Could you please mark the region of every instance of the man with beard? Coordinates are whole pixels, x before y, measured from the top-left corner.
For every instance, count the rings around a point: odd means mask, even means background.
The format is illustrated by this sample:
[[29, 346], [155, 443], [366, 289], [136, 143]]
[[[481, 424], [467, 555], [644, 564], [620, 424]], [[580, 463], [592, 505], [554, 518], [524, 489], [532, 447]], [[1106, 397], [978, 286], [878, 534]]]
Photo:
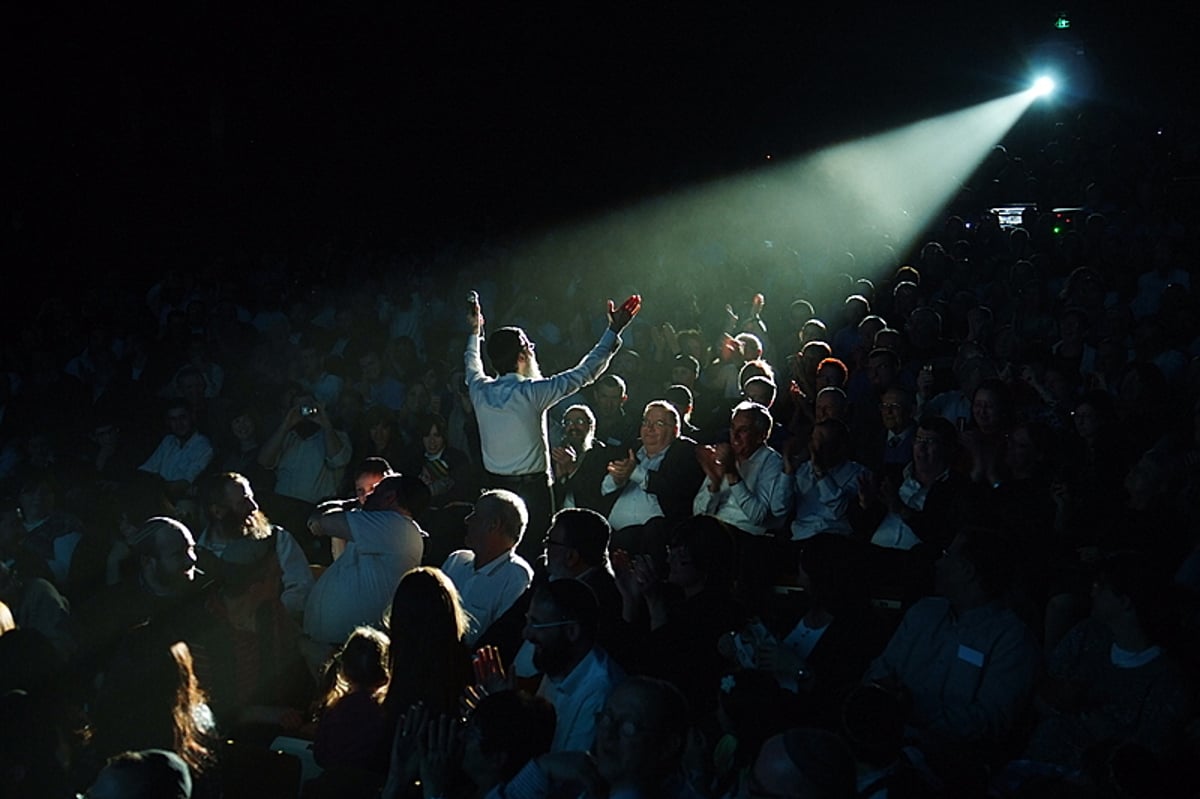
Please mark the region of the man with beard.
[[293, 617], [299, 619], [303, 613], [308, 596], [314, 581], [307, 559], [291, 533], [282, 527], [272, 524], [256, 503], [249, 481], [240, 474], [228, 472], [212, 476], [205, 482], [202, 493], [208, 524], [197, 540], [203, 569], [205, 554], [220, 560], [229, 545], [243, 538], [258, 540], [274, 538], [274, 546], [282, 576], [281, 602]]
[[612, 692], [603, 708], [595, 717], [595, 737], [588, 751], [554, 751], [533, 759], [498, 792], [506, 799], [545, 799], [549, 797], [582, 791], [591, 796], [625, 797], [652, 796], [662, 799], [698, 799], [700, 795], [683, 776], [683, 759], [688, 737], [690, 712], [686, 699], [673, 684], [643, 676], [635, 676], [626, 680]]
[[595, 594], [588, 586], [576, 579], [553, 580], [536, 590], [527, 615], [523, 636], [533, 645], [533, 665], [545, 675], [537, 693], [555, 706], [557, 721], [551, 752], [585, 750], [594, 738], [597, 713], [601, 710], [614, 688], [624, 680], [624, 671], [595, 643], [600, 609]]
[[87, 602], [80, 603], [71, 621], [81, 658], [90, 663], [102, 663], [126, 630], [145, 622], [150, 622], [163, 630], [171, 643], [177, 640], [190, 641], [199, 624], [202, 602], [202, 590], [196, 579], [196, 546], [191, 531], [179, 521], [166, 517], [151, 517], [127, 540], [137, 563], [137, 573], [101, 591]]
[[602, 500], [600, 488], [608, 461], [607, 445], [595, 438], [596, 420], [592, 410], [587, 405], [577, 404], [568, 408], [563, 417], [563, 444], [550, 450], [554, 476], [554, 495], [556, 506], [560, 508], [585, 508], [600, 511]]
[[[503, 327], [487, 338], [487, 350], [498, 377], [486, 376], [480, 354], [484, 320], [476, 295], [471, 295], [467, 318], [469, 329], [464, 357], [466, 380], [479, 427], [485, 487], [509, 490], [521, 497], [529, 511], [529, 522], [535, 530], [548, 529], [553, 508], [550, 473], [550, 459], [545, 417], [547, 409], [597, 379], [603, 373], [620, 344], [619, 334], [640, 310], [640, 296], [632, 295], [617, 309], [610, 299], [607, 304], [608, 327], [598, 343], [574, 368], [543, 378], [535, 353], [535, 345], [520, 327]], [[532, 536], [519, 553], [528, 560], [535, 560], [539, 554], [537, 536]]]

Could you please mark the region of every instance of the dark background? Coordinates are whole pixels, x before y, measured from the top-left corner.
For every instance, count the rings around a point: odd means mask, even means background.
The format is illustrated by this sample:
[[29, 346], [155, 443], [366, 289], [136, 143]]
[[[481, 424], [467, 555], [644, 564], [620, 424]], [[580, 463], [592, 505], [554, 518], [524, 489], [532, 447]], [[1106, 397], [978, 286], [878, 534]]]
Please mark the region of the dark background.
[[1196, 83], [1192, 15], [1159, 4], [1104, 3], [1071, 9], [1072, 30], [1058, 34], [1052, 25], [1063, 4], [891, 3], [887, 4], [667, 6], [624, 9], [566, 4], [548, 11], [514, 4], [257, 3], [185, 2], [154, 3], [27, 3], [4, 10], [5, 104], [1, 257], [31, 285], [104, 275], [119, 280], [203, 261], [236, 248], [363, 241], [413, 252], [434, 250], [448, 242], [508, 236], [656, 193], [868, 133], [1012, 92], [1026, 84], [1032, 63], [1049, 52], [1071, 62], [1079, 92], [1060, 101], [1059, 114], [1084, 106], [1157, 125], [1177, 124], [1193, 111]]

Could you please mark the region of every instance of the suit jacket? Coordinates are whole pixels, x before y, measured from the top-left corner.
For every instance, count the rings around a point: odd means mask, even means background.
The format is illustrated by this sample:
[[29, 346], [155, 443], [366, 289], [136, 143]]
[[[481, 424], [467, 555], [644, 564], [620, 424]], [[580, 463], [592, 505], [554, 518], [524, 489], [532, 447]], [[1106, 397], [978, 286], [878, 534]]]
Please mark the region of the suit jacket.
[[613, 450], [600, 441], [594, 441], [592, 448], [585, 452], [582, 461], [574, 473], [564, 480], [556, 479], [554, 483], [554, 498], [556, 508], [562, 508], [568, 493], [573, 493], [575, 506], [593, 510], [607, 516], [615, 500], [615, 494], [611, 497], [604, 497], [601, 492], [601, 484], [607, 473], [607, 465], [610, 460], [621, 455], [614, 455]]
[[668, 523], [692, 517], [693, 500], [705, 478], [703, 470], [695, 457], [696, 441], [682, 435], [670, 445], [659, 468], [649, 474], [647, 492], [656, 495]]

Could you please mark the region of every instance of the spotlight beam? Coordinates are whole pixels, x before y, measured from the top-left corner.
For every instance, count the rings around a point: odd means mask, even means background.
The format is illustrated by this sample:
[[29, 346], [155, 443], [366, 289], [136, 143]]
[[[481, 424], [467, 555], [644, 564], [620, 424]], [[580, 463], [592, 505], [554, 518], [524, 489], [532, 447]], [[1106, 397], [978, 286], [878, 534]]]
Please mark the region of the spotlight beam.
[[746, 266], [759, 285], [745, 287], [749, 292], [779, 287], [791, 294], [806, 282], [791, 271], [798, 267], [811, 277], [811, 271], [832, 264], [840, 253], [854, 252], [856, 272], [874, 276], [884, 266], [881, 245], [887, 243], [900, 253], [914, 245], [991, 150], [1036, 98], [1028, 90], [875, 135], [836, 145], [786, 163], [775, 162], [762, 169], [641, 202], [568, 229], [561, 229], [519, 249], [517, 255], [534, 263], [583, 263], [633, 283], [644, 291], [678, 289], [681, 282], [701, 271]]

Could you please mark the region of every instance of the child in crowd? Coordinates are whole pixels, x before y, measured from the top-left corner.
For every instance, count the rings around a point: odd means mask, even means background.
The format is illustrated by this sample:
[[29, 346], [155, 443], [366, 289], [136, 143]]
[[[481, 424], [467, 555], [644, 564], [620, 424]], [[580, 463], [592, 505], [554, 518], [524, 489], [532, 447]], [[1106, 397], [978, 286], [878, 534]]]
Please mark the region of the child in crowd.
[[327, 770], [335, 769], [380, 770], [379, 757], [384, 750], [385, 720], [382, 704], [389, 680], [388, 659], [389, 639], [385, 633], [368, 627], [357, 627], [326, 666], [317, 714], [319, 718], [313, 749], [316, 762]]

